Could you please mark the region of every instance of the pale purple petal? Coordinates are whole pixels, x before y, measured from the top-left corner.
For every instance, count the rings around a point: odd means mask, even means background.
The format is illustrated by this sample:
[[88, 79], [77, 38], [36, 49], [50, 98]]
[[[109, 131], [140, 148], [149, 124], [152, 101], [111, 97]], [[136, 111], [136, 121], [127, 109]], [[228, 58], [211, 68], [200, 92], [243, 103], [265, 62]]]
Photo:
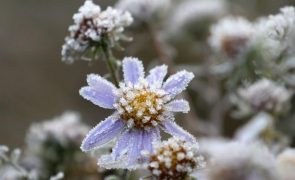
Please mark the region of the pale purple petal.
[[115, 160], [119, 157], [127, 153], [129, 149], [130, 145], [130, 140], [132, 140], [133, 133], [129, 129], [125, 129], [127, 130], [123, 132], [121, 136], [118, 140], [118, 141], [112, 151], [112, 155]]
[[177, 137], [193, 143], [196, 142], [195, 136], [194, 138], [190, 133], [189, 133], [182, 128], [173, 121], [169, 120], [166, 120], [162, 122], [161, 127], [165, 132], [175, 137]]
[[159, 128], [154, 128], [149, 131], [145, 131], [145, 133], [143, 139], [143, 150], [145, 150], [151, 152], [153, 151], [153, 144], [156, 143], [160, 142], [161, 138]]
[[81, 147], [82, 151], [88, 151], [92, 149], [102, 145], [108, 142], [114, 138], [119, 134], [121, 133], [125, 126], [125, 123], [116, 116], [111, 116], [101, 122], [88, 133], [86, 137], [83, 141]]
[[123, 59], [123, 70], [125, 83], [130, 83], [135, 84], [137, 83], [139, 79], [144, 78], [144, 70], [142, 62], [140, 61], [136, 58], [131, 57], [127, 57]]
[[181, 112], [185, 113], [189, 112], [190, 109], [189, 104], [186, 100], [181, 99], [179, 100], [174, 100], [165, 105], [165, 107], [168, 111], [175, 112]]
[[91, 74], [87, 76], [87, 81], [89, 86], [83, 87], [80, 90], [80, 95], [86, 99], [99, 106], [105, 108], [112, 109], [115, 107], [113, 106], [116, 101], [117, 97], [116, 98], [115, 91], [116, 89], [114, 85], [100, 76], [92, 74]]
[[160, 65], [162, 66], [158, 66], [150, 70], [149, 74], [146, 78], [150, 85], [162, 86], [163, 82], [164, 79], [167, 73], [167, 65]]
[[138, 164], [141, 158], [141, 152], [143, 149], [143, 142], [144, 130], [133, 129], [133, 137], [131, 138], [132, 140], [130, 142], [130, 147], [131, 147], [129, 152], [128, 153], [128, 164], [132, 166]]
[[169, 95], [173, 97], [180, 93], [184, 90], [185, 90], [189, 83], [194, 77], [193, 73], [183, 70], [169, 77], [165, 83], [164, 82], [163, 88]]
[[[161, 140], [160, 132], [159, 128], [154, 128], [149, 131], [145, 131], [143, 138], [143, 151], [146, 151], [151, 153], [154, 152], [153, 149], [153, 144], [159, 143]], [[147, 157], [143, 156], [142, 157], [143, 161], [147, 161], [148, 159]]]

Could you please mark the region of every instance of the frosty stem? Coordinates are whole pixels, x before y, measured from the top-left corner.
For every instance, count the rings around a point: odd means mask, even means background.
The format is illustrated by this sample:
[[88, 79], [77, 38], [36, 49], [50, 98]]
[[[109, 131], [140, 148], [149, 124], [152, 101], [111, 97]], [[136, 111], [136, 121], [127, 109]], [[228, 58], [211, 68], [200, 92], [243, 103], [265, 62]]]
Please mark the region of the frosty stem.
[[112, 52], [106, 43], [105, 42], [102, 46], [103, 54], [104, 52], [105, 59], [107, 66], [109, 72], [112, 78], [114, 83], [116, 86], [117, 88], [119, 85], [119, 81], [116, 75], [116, 69], [114, 63], [115, 59], [112, 53]]

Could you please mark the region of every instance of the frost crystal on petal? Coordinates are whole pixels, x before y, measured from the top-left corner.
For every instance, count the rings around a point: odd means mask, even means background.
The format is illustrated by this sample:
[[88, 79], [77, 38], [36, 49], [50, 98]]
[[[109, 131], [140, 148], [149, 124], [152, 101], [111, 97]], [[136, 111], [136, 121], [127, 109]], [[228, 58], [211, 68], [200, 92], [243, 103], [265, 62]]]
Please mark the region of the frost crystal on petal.
[[170, 102], [165, 106], [168, 111], [176, 112], [180, 112], [187, 113], [190, 109], [189, 104], [186, 100], [180, 99], [182, 100], [175, 100]]
[[91, 74], [87, 76], [87, 81], [89, 86], [83, 87], [80, 90], [80, 95], [86, 99], [99, 106], [105, 108], [109, 109], [113, 109], [114, 108], [114, 104], [117, 98], [115, 94], [116, 88], [114, 85], [100, 76], [93, 74]]
[[169, 77], [166, 81], [163, 86], [163, 88], [169, 95], [173, 97], [177, 95], [182, 92], [182, 91], [186, 89], [186, 88], [190, 82], [194, 77], [194, 74], [190, 72], [183, 70]]
[[141, 79], [144, 78], [144, 70], [142, 62], [137, 59], [139, 58], [127, 57], [123, 59], [123, 70], [125, 83], [127, 83], [128, 85], [129, 82], [133, 84], [136, 84], [140, 78]]
[[108, 142], [113, 139], [119, 134], [121, 133], [124, 128], [124, 124], [120, 119], [119, 121], [118, 116], [114, 115], [109, 117], [108, 118], [100, 123], [90, 131], [86, 137], [83, 141], [81, 147], [82, 151], [88, 151], [92, 149], [100, 146]]

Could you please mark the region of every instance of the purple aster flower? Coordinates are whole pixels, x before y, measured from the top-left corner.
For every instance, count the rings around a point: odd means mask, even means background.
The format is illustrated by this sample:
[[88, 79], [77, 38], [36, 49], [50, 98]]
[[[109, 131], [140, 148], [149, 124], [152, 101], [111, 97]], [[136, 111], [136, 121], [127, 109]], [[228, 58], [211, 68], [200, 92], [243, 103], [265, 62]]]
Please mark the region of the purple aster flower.
[[111, 83], [98, 75], [90, 74], [87, 78], [88, 86], [81, 88], [80, 93], [84, 98], [103, 108], [110, 109], [115, 109], [115, 112], [91, 130], [84, 140], [81, 146], [82, 151], [88, 151], [92, 149], [97, 148], [110, 141], [116, 138], [116, 144], [112, 150], [112, 154], [102, 156], [99, 160], [99, 165], [108, 168], [126, 168], [128, 169], [137, 168], [139, 163], [140, 164], [146, 160], [141, 154], [143, 150], [151, 152], [153, 148], [152, 144], [160, 141], [160, 129], [173, 136], [191, 142], [196, 142], [194, 137], [175, 123], [174, 120], [173, 112], [180, 112], [187, 113], [189, 110], [189, 105], [187, 101], [183, 100], [173, 100], [178, 94], [185, 90], [189, 82], [193, 79], [194, 75], [184, 70], [173, 75], [163, 82], [167, 72], [167, 66], [165, 65], [155, 67], [150, 71], [148, 76], [144, 79], [144, 69], [141, 61], [136, 58], [128, 57], [123, 60], [124, 82], [120, 83], [119, 88], [117, 88]]

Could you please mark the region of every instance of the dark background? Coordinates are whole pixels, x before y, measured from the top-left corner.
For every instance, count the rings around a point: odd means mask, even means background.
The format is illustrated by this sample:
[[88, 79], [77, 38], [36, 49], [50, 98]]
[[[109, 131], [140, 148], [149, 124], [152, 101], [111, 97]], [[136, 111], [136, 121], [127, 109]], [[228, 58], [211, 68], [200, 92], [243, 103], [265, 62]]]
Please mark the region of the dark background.
[[[91, 63], [79, 61], [71, 65], [65, 64], [61, 62], [60, 51], [66, 35], [68, 26], [72, 23], [72, 16], [84, 1], [80, 0], [1, 0], [0, 5], [0, 144], [6, 144], [14, 147], [23, 145], [25, 132], [31, 123], [49, 119], [59, 115], [67, 110], [72, 110], [80, 112], [84, 121], [91, 125], [95, 124], [104, 118], [110, 113], [82, 99], [78, 93], [80, 87], [86, 84], [86, 75], [89, 73], [98, 73], [103, 74], [105, 71], [105, 63], [98, 61]], [[235, 1], [231, 1], [232, 13], [240, 14], [252, 19], [259, 15], [264, 15], [278, 12], [279, 7], [286, 5], [295, 4], [294, 0], [246, 0]], [[113, 2], [108, 0], [101, 0], [96, 2], [104, 6]], [[140, 56], [142, 60], [148, 60], [147, 52], [143, 50]], [[126, 54], [132, 54], [132, 45], [129, 44]]]

